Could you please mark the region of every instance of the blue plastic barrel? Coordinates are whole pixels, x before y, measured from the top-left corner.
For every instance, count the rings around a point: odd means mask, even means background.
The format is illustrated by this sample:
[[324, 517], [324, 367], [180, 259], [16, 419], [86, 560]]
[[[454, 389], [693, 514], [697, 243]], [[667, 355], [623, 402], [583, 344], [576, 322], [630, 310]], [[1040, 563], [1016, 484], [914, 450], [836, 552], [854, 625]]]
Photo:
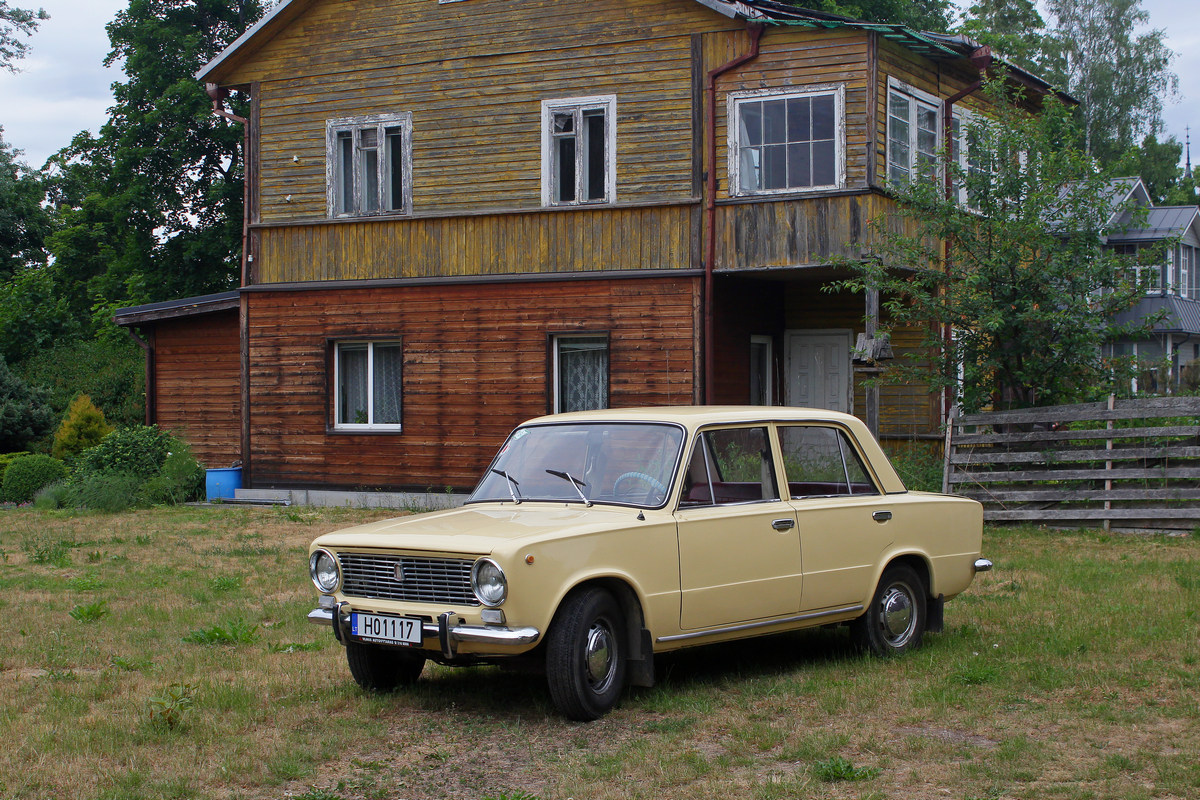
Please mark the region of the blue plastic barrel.
[[206, 469], [206, 498], [209, 502], [224, 499], [234, 499], [235, 491], [242, 487], [242, 471], [241, 467], [230, 468]]

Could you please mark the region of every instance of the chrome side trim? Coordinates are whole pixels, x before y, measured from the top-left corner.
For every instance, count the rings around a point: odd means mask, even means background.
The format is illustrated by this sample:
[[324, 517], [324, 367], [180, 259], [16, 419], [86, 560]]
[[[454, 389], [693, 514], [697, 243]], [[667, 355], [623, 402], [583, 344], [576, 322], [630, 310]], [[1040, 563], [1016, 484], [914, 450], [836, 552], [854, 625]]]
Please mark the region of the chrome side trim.
[[815, 619], [857, 611], [862, 611], [864, 607], [860, 604], [857, 604], [824, 611], [808, 613], [785, 618], [768, 620], [738, 625], [662, 637], [657, 637], [656, 642], [670, 642], [703, 637], [718, 634], [730, 633]]
[[974, 571], [977, 573], [986, 572], [992, 570], [993, 564], [989, 559], [979, 558], [974, 563]]

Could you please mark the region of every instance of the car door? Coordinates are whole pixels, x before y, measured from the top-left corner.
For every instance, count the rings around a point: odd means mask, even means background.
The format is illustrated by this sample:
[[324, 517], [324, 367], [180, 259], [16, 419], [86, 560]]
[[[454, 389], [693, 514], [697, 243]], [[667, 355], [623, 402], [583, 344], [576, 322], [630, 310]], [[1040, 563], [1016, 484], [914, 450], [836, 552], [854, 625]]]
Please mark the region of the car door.
[[795, 613], [799, 606], [802, 584], [800, 549], [794, 509], [780, 495], [769, 431], [766, 425], [705, 430], [694, 441], [676, 520], [680, 554], [681, 626], [684, 630], [729, 625]]
[[895, 526], [891, 524], [891, 502], [879, 490], [848, 433], [836, 425], [779, 425], [779, 434], [789, 502], [796, 512], [804, 568], [801, 610], [810, 611], [843, 607], [858, 604], [873, 591], [880, 557], [893, 541]]

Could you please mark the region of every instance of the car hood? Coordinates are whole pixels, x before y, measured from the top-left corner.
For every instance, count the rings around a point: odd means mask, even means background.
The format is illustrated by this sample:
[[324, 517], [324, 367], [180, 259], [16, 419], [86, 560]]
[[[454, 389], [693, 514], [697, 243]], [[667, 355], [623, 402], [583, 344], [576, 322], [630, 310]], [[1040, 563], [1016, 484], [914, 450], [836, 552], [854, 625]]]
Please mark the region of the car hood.
[[638, 524], [639, 508], [574, 504], [528, 502], [519, 504], [495, 503], [475, 504], [456, 509], [385, 520], [324, 534], [313, 542], [313, 547], [418, 550], [440, 552], [459, 552], [480, 555], [488, 554], [503, 543], [519, 541], [524, 542], [583, 535]]

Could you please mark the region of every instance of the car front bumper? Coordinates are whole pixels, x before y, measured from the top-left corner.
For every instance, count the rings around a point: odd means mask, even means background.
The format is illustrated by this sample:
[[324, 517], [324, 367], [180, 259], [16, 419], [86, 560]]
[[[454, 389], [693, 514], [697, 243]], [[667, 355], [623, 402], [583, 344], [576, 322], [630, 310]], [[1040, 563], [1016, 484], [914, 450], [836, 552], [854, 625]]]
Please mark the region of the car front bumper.
[[[454, 612], [444, 612], [433, 622], [422, 622], [422, 638], [437, 640], [443, 656], [447, 659], [455, 659], [459, 644], [466, 643], [506, 647], [532, 645], [540, 639], [540, 631], [533, 627], [508, 628], [510, 627], [453, 624], [452, 619], [457, 616]], [[342, 602], [334, 608], [316, 608], [306, 616], [311, 623], [333, 628], [336, 638], [343, 642], [349, 638], [351, 610], [348, 603]]]

